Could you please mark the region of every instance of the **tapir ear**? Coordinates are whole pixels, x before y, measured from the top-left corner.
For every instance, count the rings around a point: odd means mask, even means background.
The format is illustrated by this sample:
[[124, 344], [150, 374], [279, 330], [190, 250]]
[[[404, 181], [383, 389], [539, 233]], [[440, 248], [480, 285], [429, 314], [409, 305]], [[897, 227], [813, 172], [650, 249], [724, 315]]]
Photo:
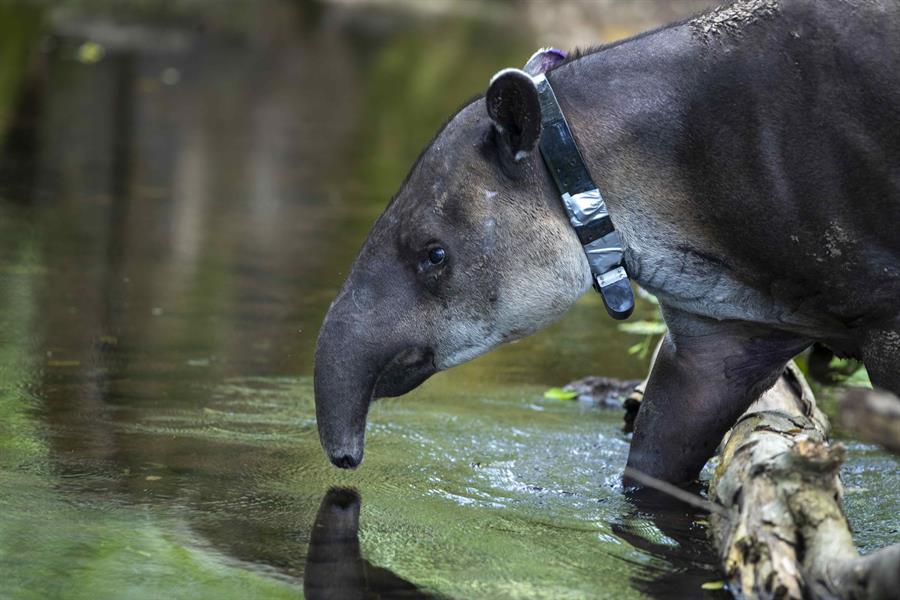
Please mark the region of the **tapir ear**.
[[537, 88], [529, 74], [517, 69], [504, 69], [493, 77], [486, 95], [487, 111], [499, 134], [500, 143], [507, 146], [511, 156], [517, 161], [521, 161], [530, 155], [537, 145], [541, 135], [541, 110]]

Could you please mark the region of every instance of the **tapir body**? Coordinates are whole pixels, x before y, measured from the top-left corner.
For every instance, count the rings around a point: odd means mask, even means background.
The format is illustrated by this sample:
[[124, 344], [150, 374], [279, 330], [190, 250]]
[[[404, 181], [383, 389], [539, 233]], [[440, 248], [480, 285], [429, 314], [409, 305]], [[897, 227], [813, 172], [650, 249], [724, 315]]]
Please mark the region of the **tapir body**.
[[[900, 394], [900, 8], [898, 0], [743, 0], [716, 11], [571, 58], [546, 73], [625, 247], [625, 266], [632, 280], [659, 298], [669, 333], [653, 369], [635, 428], [629, 466], [676, 483], [694, 479], [722, 436], [754, 399], [774, 382], [788, 360], [817, 340], [841, 355], [862, 358], [875, 385]], [[567, 310], [591, 285], [591, 274], [581, 246], [565, 215], [555, 186], [536, 149], [541, 132], [529, 82], [513, 74], [495, 77], [487, 93], [454, 116], [420, 157], [400, 191], [376, 223], [322, 327], [317, 347], [315, 386], [318, 425], [323, 446], [335, 465], [352, 468], [361, 462], [367, 409], [374, 398], [404, 394], [433, 374], [539, 329]]]

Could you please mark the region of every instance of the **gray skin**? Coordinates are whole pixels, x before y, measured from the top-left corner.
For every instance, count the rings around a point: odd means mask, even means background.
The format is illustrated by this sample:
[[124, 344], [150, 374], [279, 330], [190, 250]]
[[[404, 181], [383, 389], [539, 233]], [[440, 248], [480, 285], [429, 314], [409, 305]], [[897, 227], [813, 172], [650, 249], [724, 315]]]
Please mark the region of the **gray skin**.
[[[579, 56], [547, 74], [626, 248], [626, 266], [633, 280], [659, 298], [670, 331], [649, 380], [632, 443], [628, 466], [679, 484], [695, 478], [725, 432], [756, 397], [773, 383], [788, 360], [816, 340], [839, 354], [863, 359], [875, 384], [900, 395], [900, 111], [900, 4], [895, 0], [848, 2], [837, 0], [746, 0], [717, 11]], [[339, 467], [354, 467], [362, 461], [366, 414], [373, 398], [404, 394], [433, 374], [536, 331], [564, 313], [591, 285], [585, 254], [563, 212], [556, 189], [536, 149], [539, 119], [528, 80], [511, 72], [495, 78], [486, 96], [461, 109], [425, 150], [395, 198], [375, 224], [322, 327], [316, 354], [315, 389], [319, 434], [327, 455]], [[443, 263], [431, 264], [429, 250], [438, 245], [447, 252]]]

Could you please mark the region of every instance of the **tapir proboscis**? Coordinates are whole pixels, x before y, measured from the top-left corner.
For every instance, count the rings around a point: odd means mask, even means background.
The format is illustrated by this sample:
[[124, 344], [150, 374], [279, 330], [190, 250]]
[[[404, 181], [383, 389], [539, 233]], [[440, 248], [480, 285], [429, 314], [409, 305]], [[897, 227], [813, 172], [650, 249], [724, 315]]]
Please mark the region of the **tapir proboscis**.
[[[751, 402], [775, 381], [787, 362], [814, 342], [864, 362], [875, 385], [900, 395], [900, 4], [894, 0], [741, 0], [724, 8], [620, 42], [569, 57], [546, 72], [591, 173], [602, 191], [612, 220], [623, 240], [625, 268], [632, 279], [659, 299], [669, 332], [650, 376], [629, 454], [628, 466], [660, 479], [681, 484], [696, 477], [724, 434]], [[432, 375], [541, 328], [565, 312], [592, 285], [588, 263], [538, 151], [541, 115], [528, 80], [499, 74], [482, 97], [461, 108], [420, 156], [398, 193], [374, 225], [320, 330], [315, 359], [315, 401], [320, 440], [334, 465], [351, 469], [362, 461], [367, 412], [373, 399], [407, 393]]]

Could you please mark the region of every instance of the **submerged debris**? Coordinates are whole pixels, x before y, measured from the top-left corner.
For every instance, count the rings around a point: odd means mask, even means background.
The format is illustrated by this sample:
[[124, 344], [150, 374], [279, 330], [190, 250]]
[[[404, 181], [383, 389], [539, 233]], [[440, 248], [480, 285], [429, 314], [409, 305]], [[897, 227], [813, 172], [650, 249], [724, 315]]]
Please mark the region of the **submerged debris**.
[[596, 376], [589, 376], [569, 383], [562, 389], [580, 401], [590, 403], [600, 407], [621, 409], [623, 400], [639, 382], [635, 380], [625, 380]]

